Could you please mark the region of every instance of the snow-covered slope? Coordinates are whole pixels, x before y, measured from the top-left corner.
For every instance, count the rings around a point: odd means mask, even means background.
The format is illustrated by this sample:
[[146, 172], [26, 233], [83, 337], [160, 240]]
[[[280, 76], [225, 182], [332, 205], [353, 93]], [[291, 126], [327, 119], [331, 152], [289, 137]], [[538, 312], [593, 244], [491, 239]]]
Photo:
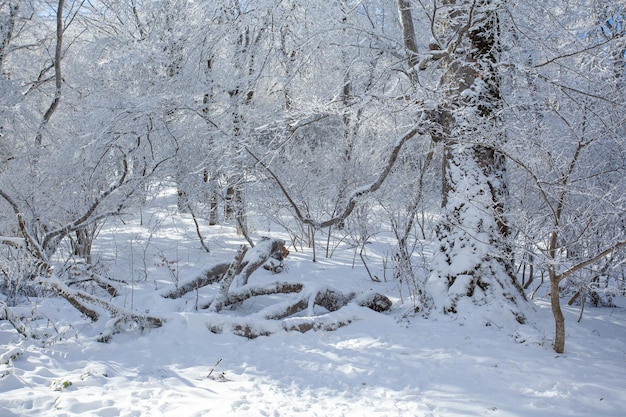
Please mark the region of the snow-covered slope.
[[[566, 308], [567, 328], [566, 354], [557, 355], [551, 350], [552, 324], [548, 303], [540, 298], [527, 326], [481, 319], [484, 312], [476, 308], [470, 317], [407, 317], [394, 282], [373, 283], [361, 266], [352, 267], [353, 250], [339, 247], [333, 258], [311, 263], [309, 253], [292, 252], [286, 260], [286, 270], [278, 276], [259, 269], [250, 281], [291, 280], [311, 285], [329, 285], [342, 290], [372, 290], [389, 295], [396, 303], [391, 312], [381, 313], [358, 309], [358, 320], [333, 332], [279, 333], [250, 340], [229, 333], [215, 334], [208, 327], [236, 313], [226, 311], [219, 314], [195, 310], [196, 303], [208, 300], [215, 288], [207, 288], [175, 300], [162, 298], [159, 292], [193, 276], [214, 263], [231, 260], [240, 241], [228, 227], [206, 230], [211, 254], [202, 252], [188, 219], [158, 215], [155, 211], [144, 226], [128, 223], [122, 228], [106, 227], [99, 238], [97, 252], [110, 275], [129, 281], [114, 302], [125, 307], [165, 318], [165, 326], [142, 333], [138, 330], [116, 336], [106, 345], [95, 340], [106, 324], [90, 324], [62, 299], [35, 299], [13, 311], [34, 318], [30, 325], [48, 333], [49, 344], [22, 340], [6, 321], [0, 323], [0, 416], [482, 416], [623, 416], [626, 402], [626, 309], [587, 309], [581, 322], [577, 324], [578, 308]], [[272, 297], [249, 302], [242, 307], [254, 311], [260, 303], [272, 302]], [[376, 256], [375, 244], [369, 251]]]

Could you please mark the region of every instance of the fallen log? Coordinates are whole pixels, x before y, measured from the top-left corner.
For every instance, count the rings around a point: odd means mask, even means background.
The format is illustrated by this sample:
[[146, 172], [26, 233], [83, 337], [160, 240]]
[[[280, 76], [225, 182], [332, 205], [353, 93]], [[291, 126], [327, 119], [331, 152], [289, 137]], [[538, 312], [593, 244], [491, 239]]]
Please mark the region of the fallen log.
[[[114, 319], [109, 329], [98, 338], [98, 341], [105, 342], [109, 341], [114, 334], [122, 332], [130, 328], [138, 328], [142, 330], [149, 328], [157, 328], [163, 325], [163, 320], [157, 317], [143, 315], [127, 309], [119, 307], [105, 300], [82, 291], [72, 289], [58, 279], [51, 277], [44, 281], [46, 285], [58, 295], [64, 298], [73, 306], [88, 317], [93, 321], [99, 320], [99, 315], [91, 306], [101, 308], [109, 312]], [[126, 329], [122, 327], [122, 323], [126, 325]]]
[[240, 287], [247, 284], [251, 275], [255, 271], [270, 259], [275, 259], [282, 260], [285, 253], [290, 253], [283, 248], [285, 244], [284, 240], [264, 237], [252, 248], [245, 247], [243, 259], [237, 260], [238, 252], [233, 262], [216, 264], [197, 277], [180, 285], [176, 288], [163, 292], [161, 295], [166, 298], [174, 299], [179, 298], [188, 293], [198, 289], [221, 281], [225, 278], [230, 266], [236, 263], [232, 271], [233, 275], [227, 291], [233, 286]]
[[199, 276], [178, 286], [178, 288], [175, 288], [162, 293], [161, 296], [166, 298], [177, 299], [190, 292], [195, 290], [220, 281], [228, 269], [230, 264], [228, 263], [219, 263], [206, 270]]
[[[376, 293], [357, 294], [353, 292], [345, 293], [329, 287], [307, 288], [302, 283], [284, 282], [276, 282], [264, 285], [248, 285], [237, 289], [228, 294], [227, 298], [223, 300], [223, 306], [234, 305], [256, 296], [278, 294], [295, 294], [288, 300], [268, 306], [256, 313], [243, 317], [231, 317], [224, 315], [220, 315], [220, 324], [209, 326], [210, 330], [215, 333], [222, 333], [225, 329], [243, 337], [252, 338], [271, 334], [281, 330], [307, 332], [311, 330], [318, 331], [331, 331], [347, 325], [359, 318], [358, 310], [351, 309], [367, 308], [377, 312], [388, 311], [392, 305], [391, 300], [382, 294]], [[315, 306], [322, 307], [329, 312], [320, 314], [314, 311]], [[306, 317], [292, 317], [306, 310]]]
[[[277, 282], [259, 286], [249, 284], [249, 285], [233, 290], [223, 299], [222, 308], [235, 304], [243, 302], [253, 297], [266, 295], [279, 294], [287, 294], [300, 292], [303, 288], [303, 284], [299, 283], [285, 282]], [[213, 302], [201, 307], [201, 309], [208, 309]]]
[[242, 262], [242, 269], [237, 275], [236, 287], [241, 287], [247, 284], [251, 274], [264, 264], [271, 258], [275, 259], [282, 260], [285, 252], [284, 250], [285, 241], [281, 239], [274, 239], [263, 237], [252, 249], [247, 252]]

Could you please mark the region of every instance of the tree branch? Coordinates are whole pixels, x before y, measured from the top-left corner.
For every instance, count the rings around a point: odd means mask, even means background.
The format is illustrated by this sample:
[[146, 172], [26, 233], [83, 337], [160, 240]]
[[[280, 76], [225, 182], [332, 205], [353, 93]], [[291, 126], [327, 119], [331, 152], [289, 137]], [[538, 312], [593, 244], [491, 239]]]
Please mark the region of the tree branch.
[[581, 269], [593, 264], [618, 249], [626, 246], [626, 240], [619, 242], [605, 250], [601, 252], [592, 258], [589, 259], [571, 267], [559, 275], [558, 274], [557, 279], [559, 282], [566, 278], [570, 275], [580, 270]]
[[102, 193], [100, 197], [95, 200], [82, 216], [68, 224], [58, 229], [49, 232], [44, 238], [42, 246], [45, 250], [54, 239], [58, 241], [62, 239], [68, 234], [85, 226], [85, 224], [90, 218], [104, 200], [110, 195], [124, 185], [129, 169], [129, 165], [125, 155], [122, 162], [124, 170], [120, 178], [117, 183], [112, 185], [109, 189]]
[[23, 323], [8, 307], [4, 301], [0, 301], [0, 320], [8, 320], [18, 333], [26, 338], [30, 338], [34, 336], [33, 335], [29, 328], [26, 327]]
[[588, 47], [579, 50], [564, 54], [548, 59], [544, 62], [539, 64], [534, 65], [533, 68], [540, 68], [546, 66], [559, 60], [572, 57], [589, 51], [600, 47], [605, 45], [611, 42], [612, 40], [620, 38], [622, 36], [615, 36], [606, 40]]
[[343, 222], [352, 212], [356, 206], [359, 198], [377, 191], [382, 185], [393, 168], [405, 143], [416, 135], [426, 133], [419, 127], [415, 127], [403, 135], [395, 144], [388, 158], [385, 166], [374, 182], [367, 186], [361, 187], [351, 193], [344, 208], [337, 216], [322, 222], [316, 221], [312, 218], [303, 216], [302, 212], [276, 174], [259, 158], [247, 147], [245, 149], [269, 174], [273, 178], [293, 209], [297, 219], [302, 223], [313, 226], [316, 229], [326, 228]]
[[23, 236], [25, 240], [26, 246], [30, 253], [34, 256], [42, 261], [47, 262], [47, 258], [43, 249], [41, 245], [37, 241], [30, 233], [27, 228], [23, 215], [17, 204], [12, 198], [1, 189], [0, 190], [0, 195], [12, 208], [17, 217], [19, 229]]
[[65, 0], [58, 0], [58, 5], [56, 15], [56, 40], [54, 61], [53, 65], [55, 74], [55, 92], [53, 101], [45, 112], [41, 126], [36, 136], [36, 141], [37, 145], [41, 145], [42, 139], [42, 130], [49, 122], [52, 116], [56, 110], [61, 100], [62, 78], [61, 70], [62, 46], [64, 28], [63, 19], [63, 11]]

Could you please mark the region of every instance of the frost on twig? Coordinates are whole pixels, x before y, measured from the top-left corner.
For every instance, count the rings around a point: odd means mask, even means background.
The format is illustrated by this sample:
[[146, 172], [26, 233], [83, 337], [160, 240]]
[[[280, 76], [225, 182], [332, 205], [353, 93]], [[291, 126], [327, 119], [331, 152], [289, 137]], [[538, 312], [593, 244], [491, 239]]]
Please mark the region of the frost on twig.
[[26, 338], [30, 338], [34, 336], [33, 335], [29, 328], [24, 325], [20, 318], [16, 316], [4, 302], [0, 301], [0, 320], [7, 320], [15, 329], [19, 334]]

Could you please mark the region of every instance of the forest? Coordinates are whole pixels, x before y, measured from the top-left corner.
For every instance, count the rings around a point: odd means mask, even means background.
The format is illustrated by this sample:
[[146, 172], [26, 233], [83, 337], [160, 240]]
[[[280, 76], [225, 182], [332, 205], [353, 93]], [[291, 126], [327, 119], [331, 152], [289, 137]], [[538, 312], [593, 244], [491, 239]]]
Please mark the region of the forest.
[[[175, 339], [183, 316], [208, 337], [255, 343], [333, 333], [385, 320], [436, 329], [437, 323], [464, 322], [478, 333], [489, 327], [509, 330], [519, 340], [540, 329], [541, 346], [555, 356], [566, 354], [571, 328], [589, 316], [620, 314], [618, 364], [624, 370], [626, 267], [626, 5], [621, 1], [591, 0], [119, 0], [0, 0], [0, 347], [0, 366], [14, 367], [30, 349], [51, 349], [71, 340], [95, 350], [124, 341], [137, 344], [151, 333]], [[21, 385], [7, 381], [11, 372], [0, 367], [0, 393]], [[215, 371], [222, 359], [211, 357], [210, 381], [229, 375]], [[70, 381], [55, 380], [54, 392], [68, 390]], [[427, 415], [473, 415], [446, 410]], [[16, 405], [0, 400], [0, 413]], [[532, 415], [519, 410], [506, 415]], [[550, 313], [537, 319], [537, 310]]]

